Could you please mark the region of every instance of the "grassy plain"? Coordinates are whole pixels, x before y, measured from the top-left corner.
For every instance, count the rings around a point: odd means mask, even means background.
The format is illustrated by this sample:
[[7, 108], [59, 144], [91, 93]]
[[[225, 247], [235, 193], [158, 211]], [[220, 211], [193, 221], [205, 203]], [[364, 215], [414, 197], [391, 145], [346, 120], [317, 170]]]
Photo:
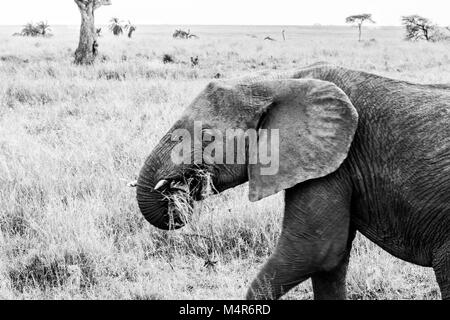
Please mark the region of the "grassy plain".
[[[11, 37], [21, 27], [0, 27], [0, 298], [23, 299], [97, 299], [220, 299], [243, 298], [248, 285], [274, 247], [279, 234], [283, 203], [281, 194], [253, 204], [246, 199], [246, 185], [213, 197], [198, 205], [193, 223], [180, 231], [168, 233], [157, 230], [144, 221], [137, 208], [134, 189], [126, 187], [127, 182], [134, 179], [148, 154], [185, 107], [208, 82], [219, 74], [221, 78], [233, 78], [264, 70], [275, 71], [296, 69], [318, 61], [325, 61], [401, 79], [424, 83], [450, 82], [450, 43], [409, 43], [402, 40], [402, 30], [398, 28], [364, 29], [363, 38], [371, 41], [357, 42], [357, 30], [348, 27], [227, 27], [189, 26], [200, 39], [174, 40], [171, 35], [176, 26], [139, 26], [133, 39], [105, 34], [100, 40], [100, 61], [93, 66], [81, 67], [72, 64], [72, 55], [78, 41], [78, 27], [53, 27], [54, 37], [48, 39]], [[348, 290], [350, 299], [437, 299], [440, 295], [432, 270], [412, 265], [389, 255], [360, 235], [354, 243], [348, 279]], [[312, 299], [311, 284], [307, 281], [288, 294], [287, 299]], [[176, 63], [162, 64], [163, 54], [172, 54]], [[192, 68], [189, 57], [199, 56], [199, 65]], [[207, 260], [217, 261], [214, 268], [204, 266]], [[281, 41], [282, 28], [286, 30], [287, 41]], [[268, 35], [278, 41], [263, 41]]]

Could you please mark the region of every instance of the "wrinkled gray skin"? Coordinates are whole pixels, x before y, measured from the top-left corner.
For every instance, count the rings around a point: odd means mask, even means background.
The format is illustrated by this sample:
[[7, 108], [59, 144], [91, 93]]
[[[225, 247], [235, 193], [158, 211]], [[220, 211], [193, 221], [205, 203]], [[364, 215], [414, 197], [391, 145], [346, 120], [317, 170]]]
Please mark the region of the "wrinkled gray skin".
[[[192, 166], [175, 166], [170, 159], [170, 152], [176, 142], [170, 141], [170, 132], [177, 128], [191, 129], [194, 120], [201, 120], [209, 127], [222, 129], [228, 127], [280, 129], [280, 171], [276, 176], [260, 176], [258, 165], [211, 165], [202, 167], [212, 174], [214, 184], [219, 192], [249, 181], [249, 196], [252, 202], [285, 189], [285, 208], [282, 232], [277, 247], [249, 288], [247, 299], [276, 299], [301, 282], [311, 277], [315, 299], [342, 299], [346, 297], [345, 281], [350, 249], [357, 230], [391, 254], [406, 261], [434, 269], [444, 299], [450, 299], [450, 93], [448, 86], [415, 84], [390, 79], [367, 73], [324, 64], [320, 64], [270, 79], [262, 78], [212, 83], [199, 95], [147, 159], [138, 179], [137, 198], [140, 209], [149, 222], [162, 229], [168, 229], [167, 201], [153, 187], [162, 179], [183, 181], [186, 176], [198, 181]], [[193, 199], [200, 199], [199, 191], [194, 185]]]

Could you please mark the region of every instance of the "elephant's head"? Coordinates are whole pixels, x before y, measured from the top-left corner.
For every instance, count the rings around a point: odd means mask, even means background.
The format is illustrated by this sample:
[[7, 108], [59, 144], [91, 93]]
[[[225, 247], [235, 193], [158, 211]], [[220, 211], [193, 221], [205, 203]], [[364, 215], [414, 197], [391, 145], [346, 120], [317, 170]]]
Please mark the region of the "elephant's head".
[[[202, 198], [205, 184], [204, 177], [210, 175], [214, 191], [221, 191], [249, 181], [249, 200], [256, 201], [307, 180], [323, 177], [337, 170], [347, 156], [358, 122], [357, 112], [344, 92], [332, 83], [318, 80], [305, 79], [279, 80], [236, 82], [227, 81], [210, 83], [197, 97], [159, 143], [147, 159], [140, 173], [137, 185], [137, 198], [140, 210], [148, 221], [156, 227], [164, 229], [174, 229], [183, 225], [184, 221], [173, 205], [173, 196], [184, 198], [188, 203]], [[265, 157], [260, 151], [269, 150]]]

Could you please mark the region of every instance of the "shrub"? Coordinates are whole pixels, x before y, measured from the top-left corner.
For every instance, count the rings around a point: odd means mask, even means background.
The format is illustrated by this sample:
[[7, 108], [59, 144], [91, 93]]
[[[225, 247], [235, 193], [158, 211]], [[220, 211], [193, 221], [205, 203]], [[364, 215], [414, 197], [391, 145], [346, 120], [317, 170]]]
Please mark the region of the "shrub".
[[109, 30], [116, 36], [118, 36], [123, 34], [124, 27], [118, 18], [112, 18], [110, 21]]
[[45, 37], [49, 37], [53, 35], [49, 32], [51, 30], [50, 25], [46, 22], [42, 21], [36, 24], [30, 22], [23, 26], [22, 32], [13, 34], [16, 36], [20, 35], [21, 36], [25, 36], [36, 37], [40, 36]]
[[194, 34], [190, 33], [190, 30], [186, 31], [180, 29], [176, 29], [172, 36], [177, 39], [185, 39], [198, 38], [198, 36]]
[[84, 289], [96, 283], [94, 261], [83, 252], [76, 252], [72, 253], [66, 252], [64, 256], [60, 258], [47, 256], [41, 253], [36, 253], [24, 262], [9, 270], [8, 274], [13, 288], [22, 293], [28, 287], [38, 288], [44, 291], [56, 287], [67, 286], [69, 281], [76, 283], [79, 288]]
[[164, 54], [162, 60], [164, 64], [170, 63], [174, 63], [175, 61], [174, 57], [172, 55], [168, 54]]
[[17, 85], [10, 85], [7, 89], [3, 98], [5, 103], [7, 107], [13, 108], [18, 104], [34, 106], [32, 105], [43, 105], [51, 103], [55, 100], [54, 92], [46, 92], [47, 88], [41, 88], [33, 86], [27, 87], [29, 86]]
[[40, 35], [38, 28], [32, 23], [27, 23], [23, 28], [21, 32], [21, 35], [26, 36], [30, 36], [35, 37], [39, 35]]
[[121, 81], [125, 80], [126, 78], [126, 73], [124, 72], [118, 72], [114, 70], [100, 70], [98, 73], [98, 79], [114, 80]]
[[428, 19], [424, 17], [417, 15], [412, 15], [408, 16], [402, 16], [402, 23], [405, 27], [406, 31], [406, 40], [415, 41], [420, 40], [424, 40], [434, 42], [442, 41], [450, 39], [450, 33], [448, 29], [439, 27], [439, 26], [433, 23]]
[[192, 68], [193, 67], [198, 66], [199, 62], [199, 59], [197, 55], [195, 58], [193, 57], [190, 58]]

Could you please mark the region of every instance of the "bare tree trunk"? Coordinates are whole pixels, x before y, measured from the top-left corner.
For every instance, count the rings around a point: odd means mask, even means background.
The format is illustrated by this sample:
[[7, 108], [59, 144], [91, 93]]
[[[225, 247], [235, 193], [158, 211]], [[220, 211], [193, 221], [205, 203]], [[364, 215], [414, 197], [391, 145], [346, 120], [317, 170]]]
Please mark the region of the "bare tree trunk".
[[423, 27], [424, 35], [426, 40], [428, 41], [430, 40], [429, 35], [428, 29], [425, 27]]
[[74, 0], [78, 7], [80, 11], [81, 15], [81, 22], [79, 43], [78, 47], [75, 52], [75, 64], [92, 64], [95, 60], [98, 51], [97, 34], [95, 26], [95, 21], [94, 14], [95, 10], [101, 6], [106, 5], [111, 5], [111, 0]]
[[361, 40], [362, 28], [362, 24], [360, 24], [358, 25], [359, 31], [359, 43]]
[[96, 40], [97, 40], [95, 25], [94, 14], [94, 6], [93, 2], [87, 3], [83, 3], [78, 1], [74, 1], [78, 4], [80, 10], [81, 16], [81, 23], [79, 44], [77, 49], [75, 52], [75, 64], [92, 64], [95, 59], [97, 51], [97, 44]]
[[132, 36], [133, 32], [137, 29], [133, 26], [131, 26], [128, 33], [128, 38], [132, 38]]

